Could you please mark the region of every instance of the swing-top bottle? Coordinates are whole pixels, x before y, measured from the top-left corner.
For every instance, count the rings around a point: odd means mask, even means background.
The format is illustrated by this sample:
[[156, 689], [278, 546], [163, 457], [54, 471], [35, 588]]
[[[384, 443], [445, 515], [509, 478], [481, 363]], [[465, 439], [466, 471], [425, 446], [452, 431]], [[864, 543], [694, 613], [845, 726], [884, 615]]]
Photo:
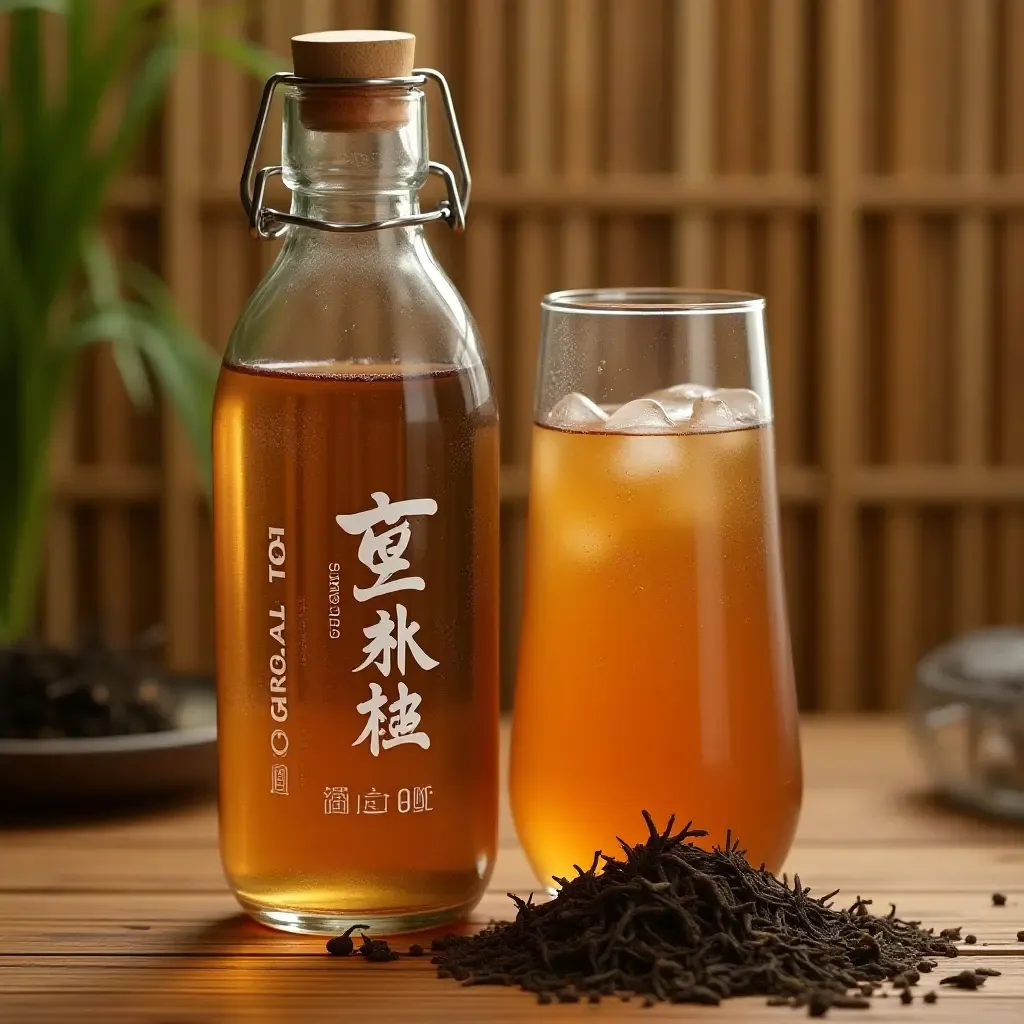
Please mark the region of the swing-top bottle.
[[[496, 846], [499, 453], [496, 409], [474, 321], [426, 242], [424, 225], [433, 219], [463, 228], [470, 181], [447, 86], [438, 72], [413, 70], [413, 37], [399, 32], [330, 32], [293, 38], [294, 71], [268, 81], [242, 181], [243, 198], [255, 235], [284, 238], [281, 253], [243, 310], [224, 357], [215, 408], [214, 498], [222, 859], [230, 885], [245, 909], [263, 923], [294, 931], [331, 932], [356, 922], [391, 932], [445, 923], [465, 914], [480, 899], [490, 874]], [[437, 85], [446, 106], [460, 173], [428, 160], [424, 87]], [[252, 172], [274, 90], [284, 92], [283, 166]], [[421, 211], [417, 195], [430, 172], [444, 178], [448, 197], [435, 209]], [[268, 207], [265, 186], [279, 172], [292, 195], [289, 212]]]

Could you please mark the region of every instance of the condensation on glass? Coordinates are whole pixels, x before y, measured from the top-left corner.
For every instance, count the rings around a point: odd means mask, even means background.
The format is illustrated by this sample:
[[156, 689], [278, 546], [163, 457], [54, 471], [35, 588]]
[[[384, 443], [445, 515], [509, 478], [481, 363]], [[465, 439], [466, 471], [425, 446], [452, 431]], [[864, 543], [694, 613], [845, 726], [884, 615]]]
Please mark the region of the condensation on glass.
[[[423, 225], [436, 219], [463, 228], [470, 181], [446, 82], [437, 72], [412, 70], [413, 37], [402, 33], [344, 32], [294, 38], [295, 74], [277, 74], [267, 84], [242, 179], [242, 196], [254, 235], [284, 238], [281, 252], [243, 311], [227, 347], [217, 392], [214, 432], [214, 502], [222, 859], [229, 883], [245, 910], [265, 924], [293, 931], [332, 932], [356, 922], [392, 932], [441, 924], [464, 915], [481, 899], [493, 866], [497, 825], [497, 682], [499, 457], [496, 408], [473, 317], [429, 247]], [[449, 117], [459, 173], [428, 160], [424, 89], [436, 85]], [[275, 93], [284, 93], [283, 165], [253, 173], [260, 139]], [[431, 172], [445, 180], [446, 197], [436, 209], [420, 210], [417, 194]], [[279, 174], [292, 195], [287, 212], [268, 206], [266, 185]]]

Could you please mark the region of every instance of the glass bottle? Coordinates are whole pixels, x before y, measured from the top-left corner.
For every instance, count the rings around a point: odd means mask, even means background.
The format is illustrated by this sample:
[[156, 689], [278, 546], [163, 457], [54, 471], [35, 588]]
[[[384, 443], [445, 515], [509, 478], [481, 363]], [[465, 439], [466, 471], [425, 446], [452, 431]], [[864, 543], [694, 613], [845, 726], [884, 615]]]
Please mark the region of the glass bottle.
[[[216, 399], [214, 430], [214, 525], [219, 707], [221, 852], [227, 879], [246, 912], [266, 924], [292, 931], [333, 932], [357, 922], [389, 933], [454, 921], [479, 902], [494, 863], [497, 823], [499, 453], [496, 406], [473, 318], [428, 245], [422, 224], [436, 218], [460, 228], [470, 183], [447, 88], [438, 72], [412, 72], [413, 37], [402, 33], [332, 33], [294, 38], [295, 75], [277, 74], [268, 83], [243, 177], [243, 198], [256, 234], [286, 237], [280, 254], [242, 312], [225, 353]], [[424, 91], [428, 78], [441, 86], [461, 167], [463, 196], [449, 168], [431, 163], [449, 187], [439, 210], [420, 212], [417, 194], [428, 174]], [[285, 91], [283, 167], [251, 173], [271, 98], [278, 85]], [[280, 172], [292, 196], [288, 215], [263, 206], [265, 179]]]

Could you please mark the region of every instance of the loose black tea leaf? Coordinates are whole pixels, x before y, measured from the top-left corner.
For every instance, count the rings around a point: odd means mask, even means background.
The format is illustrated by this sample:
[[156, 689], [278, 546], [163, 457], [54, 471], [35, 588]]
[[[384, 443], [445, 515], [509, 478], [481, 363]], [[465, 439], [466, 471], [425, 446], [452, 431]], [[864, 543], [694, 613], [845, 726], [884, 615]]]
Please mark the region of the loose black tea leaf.
[[[387, 962], [400, 959], [399, 953], [392, 951], [387, 941], [372, 939], [364, 933], [361, 937], [363, 943], [358, 952], [370, 962]], [[453, 976], [462, 981], [467, 975], [463, 974], [463, 978], [459, 978], [453, 971]]]
[[413, 957], [419, 957], [423, 956], [425, 951], [423, 946], [419, 944], [413, 944], [409, 947], [408, 954]]
[[551, 902], [537, 903], [509, 894], [518, 909], [515, 921], [496, 924], [475, 935], [449, 936], [432, 944], [440, 977], [473, 977], [480, 983], [518, 986], [546, 1001], [579, 998], [579, 992], [642, 996], [646, 1002], [715, 1003], [732, 996], [761, 995], [823, 1014], [831, 1007], [868, 1005], [863, 988], [902, 977], [905, 992], [920, 979], [919, 966], [932, 958], [958, 955], [950, 938], [896, 917], [894, 907], [883, 917], [870, 914], [867, 901], [859, 898], [846, 910], [832, 907], [836, 891], [815, 899], [796, 876], [779, 881], [769, 871], [752, 867], [730, 835], [724, 847], [707, 851], [688, 841], [708, 834], [689, 825], [673, 835], [673, 821], [661, 832], [644, 811], [649, 834], [643, 844], [622, 843], [621, 859], [596, 854], [590, 868], [571, 879], [555, 878], [560, 890]]
[[370, 926], [359, 924], [355, 924], [350, 927], [340, 935], [335, 936], [329, 939], [326, 944], [326, 948], [328, 953], [335, 956], [348, 956], [352, 954], [354, 950], [354, 943], [351, 936], [356, 929], [365, 931]]
[[966, 944], [972, 945], [977, 942], [977, 937], [972, 934], [967, 934], [963, 940]]
[[939, 985], [948, 985], [962, 989], [971, 990], [976, 990], [982, 986], [986, 980], [986, 976], [978, 973], [972, 970], [965, 970], [956, 974], [940, 979]]
[[813, 1017], [823, 1017], [828, 1012], [832, 1005], [832, 993], [822, 990], [815, 990], [811, 995], [808, 1005], [808, 1016]]
[[974, 973], [980, 976], [987, 977], [994, 977], [1001, 976], [1001, 972], [996, 969], [985, 967], [974, 968]]
[[908, 1005], [912, 1003], [914, 998], [909, 988], [905, 988], [901, 991], [900, 1000], [903, 1005]]
[[946, 928], [941, 930], [939, 934], [941, 938], [956, 941], [960, 940], [962, 928], [960, 926], [953, 928]]
[[1002, 907], [1006, 905], [1007, 901], [1006, 895], [1000, 892], [994, 892], [991, 897], [993, 906]]
[[936, 990], [931, 990], [924, 994], [923, 999], [924, 1003], [932, 1004], [936, 1003], [938, 998]]
[[97, 737], [149, 733], [174, 729], [176, 706], [173, 686], [151, 667], [133, 656], [91, 648], [74, 652], [44, 647], [28, 641], [9, 647], [0, 647], [0, 739], [40, 739]]
[[1017, 931], [1016, 937], [1018, 942], [1024, 942], [1024, 930]]

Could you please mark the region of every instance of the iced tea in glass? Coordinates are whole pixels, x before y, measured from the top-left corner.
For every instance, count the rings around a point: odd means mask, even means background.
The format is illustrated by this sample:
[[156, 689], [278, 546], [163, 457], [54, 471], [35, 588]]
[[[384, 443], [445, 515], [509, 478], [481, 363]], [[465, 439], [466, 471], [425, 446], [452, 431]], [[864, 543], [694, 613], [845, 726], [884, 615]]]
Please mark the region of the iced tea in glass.
[[794, 685], [782, 579], [763, 299], [743, 294], [638, 291], [560, 292], [546, 298], [533, 438], [524, 617], [519, 652], [511, 775], [513, 809], [520, 837], [539, 878], [573, 875], [573, 863], [588, 866], [595, 850], [615, 851], [617, 835], [634, 843], [646, 835], [641, 808], [663, 824], [671, 814], [709, 830], [708, 843], [722, 843], [729, 828], [754, 862], [778, 870], [793, 838], [802, 796]]

